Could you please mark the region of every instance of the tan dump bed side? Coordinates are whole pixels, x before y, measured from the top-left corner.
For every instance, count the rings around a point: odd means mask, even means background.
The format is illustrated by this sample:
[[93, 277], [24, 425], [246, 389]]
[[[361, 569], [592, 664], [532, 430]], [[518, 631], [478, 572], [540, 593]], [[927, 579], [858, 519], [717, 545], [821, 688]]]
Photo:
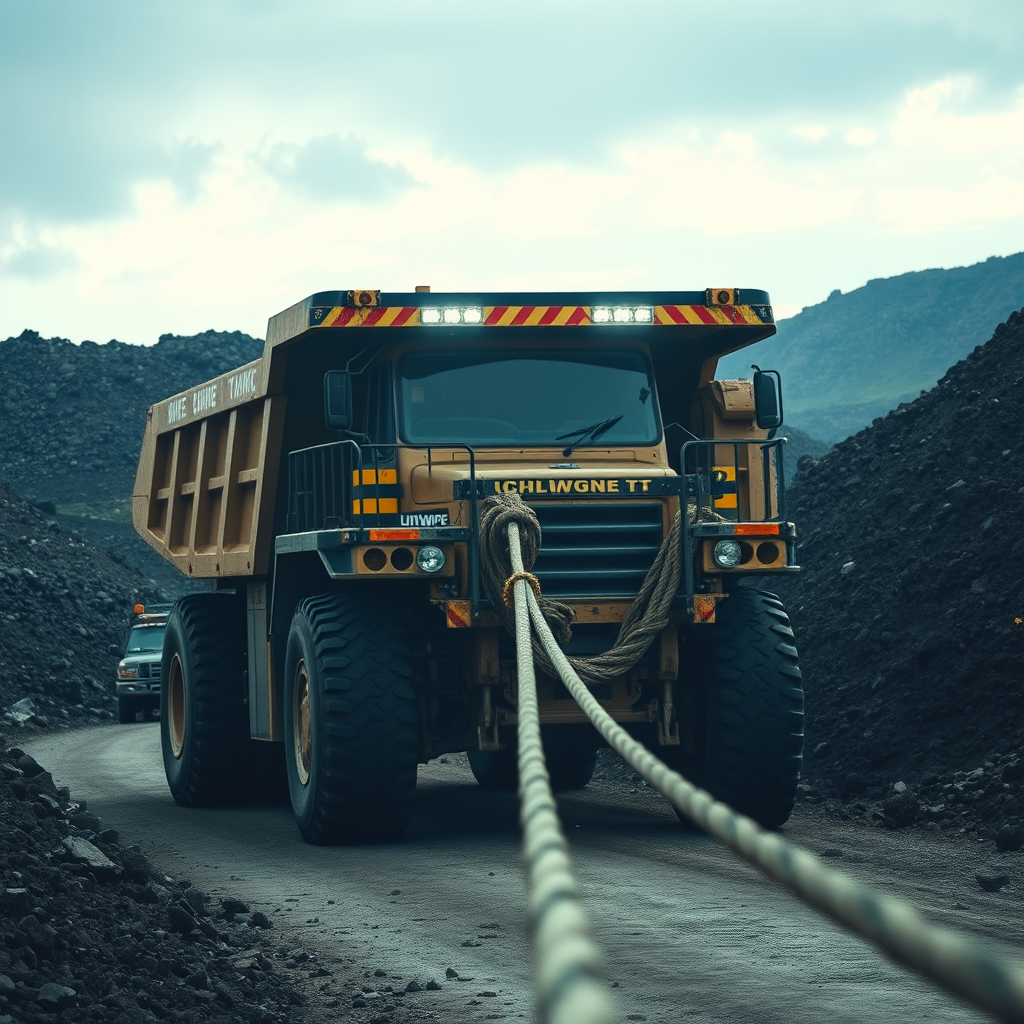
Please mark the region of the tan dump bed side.
[[133, 495], [132, 511], [135, 530], [155, 549], [182, 572], [196, 578], [265, 574], [268, 570], [285, 396], [268, 394], [266, 369], [268, 350], [262, 358], [150, 407]]

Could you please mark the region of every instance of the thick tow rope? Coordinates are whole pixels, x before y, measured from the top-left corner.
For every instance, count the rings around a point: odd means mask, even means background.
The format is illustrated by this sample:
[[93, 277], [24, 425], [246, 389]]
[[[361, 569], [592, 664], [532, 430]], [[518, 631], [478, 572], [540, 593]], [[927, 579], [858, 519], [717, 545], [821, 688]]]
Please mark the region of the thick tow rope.
[[[874, 892], [728, 807], [680, 776], [628, 734], [600, 705], [558, 644], [535, 592], [522, 574], [514, 582], [514, 627], [519, 661], [520, 771], [524, 843], [531, 880], [531, 916], [543, 1019], [561, 1023], [611, 1019], [608, 995], [597, 983], [597, 955], [576, 901], [565, 844], [543, 762], [534, 670], [529, 651], [541, 647], [544, 658], [610, 746], [678, 810], [762, 872], [784, 884], [807, 903], [946, 990], [1012, 1024], [1024, 1024], [1024, 967], [977, 939], [926, 922], [911, 904]], [[511, 575], [526, 573], [520, 547], [518, 516], [504, 515]], [[549, 848], [558, 874], [542, 874], [552, 897], [537, 895], [541, 873], [535, 867]], [[554, 927], [539, 911], [564, 902], [568, 927]], [[599, 998], [604, 1017], [583, 1009], [586, 1000]], [[524, 751], [523, 719], [530, 720], [529, 751]], [[538, 839], [534, 820], [543, 819], [545, 839]], [[531, 645], [527, 613], [536, 634]]]
[[529, 881], [529, 918], [537, 970], [538, 997], [541, 1020], [553, 1024], [610, 1024], [615, 1018], [609, 994], [602, 982], [601, 959], [578, 899], [576, 884], [572, 874], [567, 843], [560, 824], [543, 753], [527, 598], [534, 597], [518, 554], [519, 538], [515, 521], [506, 528], [520, 567], [512, 584], [518, 676], [518, 757], [520, 812], [524, 855]]

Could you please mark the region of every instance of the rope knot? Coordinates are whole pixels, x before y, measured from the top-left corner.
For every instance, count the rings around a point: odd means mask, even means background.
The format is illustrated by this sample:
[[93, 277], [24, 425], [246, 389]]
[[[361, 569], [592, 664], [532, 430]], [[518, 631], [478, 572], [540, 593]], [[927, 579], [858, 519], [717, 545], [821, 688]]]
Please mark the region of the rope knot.
[[511, 610], [514, 606], [513, 587], [518, 580], [525, 580], [531, 588], [537, 600], [541, 600], [541, 586], [538, 577], [527, 571], [522, 571], [511, 574], [503, 585], [502, 596], [503, 603]]

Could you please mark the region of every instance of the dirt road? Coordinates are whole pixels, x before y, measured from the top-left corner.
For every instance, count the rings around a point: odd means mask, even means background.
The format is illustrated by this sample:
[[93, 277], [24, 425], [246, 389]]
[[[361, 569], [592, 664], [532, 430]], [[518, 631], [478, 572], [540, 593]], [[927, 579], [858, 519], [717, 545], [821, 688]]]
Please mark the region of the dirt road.
[[[287, 808], [242, 808], [223, 811], [182, 810], [173, 804], [164, 782], [157, 726], [103, 727], [41, 737], [23, 746], [130, 843], [138, 843], [156, 865], [215, 895], [235, 895], [271, 917], [280, 943], [315, 951], [325, 964], [358, 976], [384, 970], [393, 986], [436, 979], [442, 990], [414, 993], [418, 1008], [455, 1022], [534, 1017], [515, 797], [483, 792], [459, 758], [421, 768], [417, 813], [404, 843], [370, 848], [314, 848], [302, 843]], [[656, 794], [599, 783], [559, 801], [581, 886], [624, 1020], [838, 1024], [901, 1020], [968, 1021], [985, 1019], [879, 955], [772, 885], [707, 837], [684, 831]], [[1024, 856], [1011, 857], [1011, 883], [995, 894], [980, 891], [973, 874], [995, 852], [967, 839], [892, 832], [826, 821], [804, 808], [787, 827], [786, 836], [880, 889], [910, 899], [934, 919], [1011, 943], [1024, 959]], [[445, 979], [450, 967], [461, 979]]]

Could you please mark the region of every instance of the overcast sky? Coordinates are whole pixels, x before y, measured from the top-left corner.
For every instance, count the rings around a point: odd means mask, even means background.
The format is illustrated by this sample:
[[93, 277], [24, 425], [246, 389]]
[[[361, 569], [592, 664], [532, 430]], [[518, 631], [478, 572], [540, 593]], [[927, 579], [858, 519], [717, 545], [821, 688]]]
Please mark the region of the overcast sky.
[[962, 265], [1024, 249], [1024, 7], [1022, 0], [812, 0], [578, 2], [229, 0], [0, 0], [0, 338], [31, 328], [47, 336], [153, 343], [162, 332], [240, 329], [262, 337], [269, 316], [317, 289], [363, 287], [402, 290], [429, 283], [434, 290], [757, 287], [769, 290], [780, 316], [880, 277], [921, 269]]

